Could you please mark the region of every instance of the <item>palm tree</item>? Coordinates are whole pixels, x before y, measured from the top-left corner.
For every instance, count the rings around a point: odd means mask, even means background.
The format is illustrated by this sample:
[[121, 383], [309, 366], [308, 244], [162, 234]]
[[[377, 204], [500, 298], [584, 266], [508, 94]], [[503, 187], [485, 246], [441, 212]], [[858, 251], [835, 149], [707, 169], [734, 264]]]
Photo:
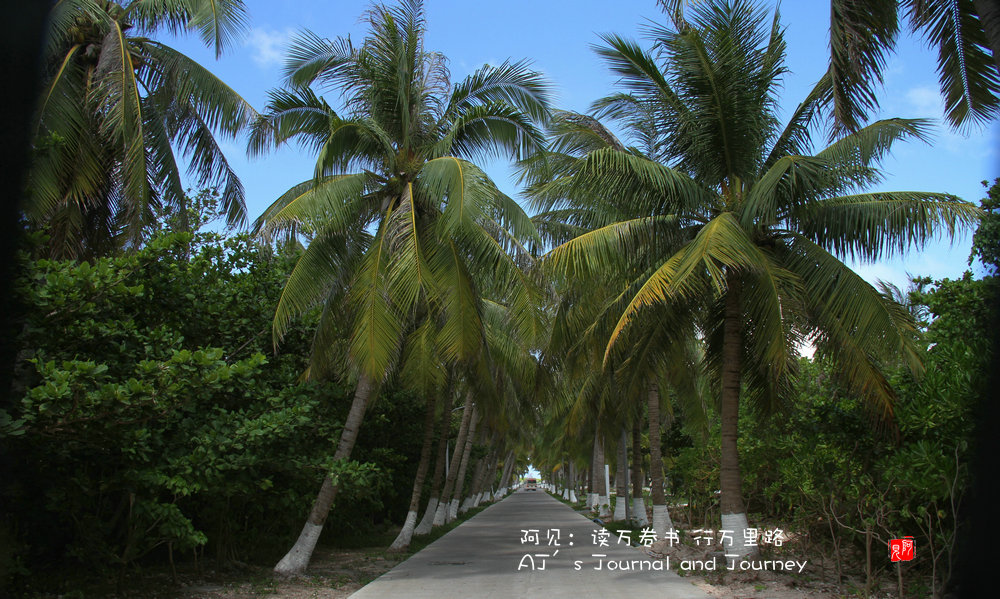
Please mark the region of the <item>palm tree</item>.
[[[678, 396], [694, 415], [702, 404], [695, 382], [700, 371], [700, 359], [691, 360], [694, 323], [681, 324], [673, 314], [661, 314], [622, 344], [628, 351], [619, 353], [606, 369], [614, 372], [610, 379], [601, 373], [602, 355], [628, 295], [610, 290], [626, 289], [643, 273], [658, 265], [656, 244], [670, 245], [676, 239], [669, 228], [675, 219], [647, 214], [648, 206], [625, 195], [599, 205], [575, 205], [570, 211], [559, 209], [553, 204], [562, 201], [564, 183], [575, 178], [590, 153], [609, 149], [644, 157], [657, 151], [649, 126], [655, 115], [647, 114], [635, 121], [641, 148], [626, 148], [619, 138], [595, 117], [558, 110], [550, 123], [551, 142], [548, 151], [521, 162], [520, 167], [536, 207], [542, 210], [534, 218], [550, 242], [563, 243], [577, 236], [578, 243], [616, 222], [649, 221], [658, 233], [643, 238], [643, 245], [631, 244], [626, 252], [599, 256], [602, 275], [597, 285], [591, 276], [584, 287], [572, 283], [572, 270], [560, 267], [561, 253], [548, 255], [546, 263], [569, 279], [555, 322], [551, 352], [569, 358], [587, 351], [586, 363], [570, 376], [577, 379], [600, 378], [615, 387], [611, 394], [618, 403], [603, 413], [617, 420], [626, 412], [632, 412], [637, 425], [645, 408], [648, 414], [654, 530], [660, 535], [673, 527], [666, 503], [660, 441], [660, 396], [657, 381], [680, 392]], [[640, 522], [646, 521], [640, 474], [634, 504]], [[614, 431], [621, 423], [615, 420], [611, 427]], [[559, 346], [569, 340], [571, 347]]]
[[[472, 363], [483, 350], [483, 307], [476, 276], [488, 272], [513, 316], [509, 326], [530, 332], [536, 327], [535, 285], [521, 267], [530, 257], [522, 244], [535, 235], [532, 224], [517, 203], [500, 192], [484, 172], [468, 159], [491, 155], [521, 156], [542, 145], [535, 121], [547, 116], [547, 87], [524, 61], [484, 67], [453, 86], [444, 56], [425, 50], [422, 2], [411, 0], [394, 7], [374, 5], [366, 15], [370, 33], [358, 48], [348, 37], [330, 41], [308, 32], [293, 41], [287, 64], [287, 88], [272, 92], [270, 104], [250, 135], [252, 154], [295, 140], [319, 153], [314, 177], [290, 189], [267, 209], [260, 220], [263, 232], [307, 230], [312, 239], [290, 276], [277, 306], [273, 329], [276, 344], [294, 316], [316, 304], [325, 305], [314, 343], [312, 368], [345, 362], [358, 384], [334, 459], [349, 458], [370, 395], [393, 369], [405, 340], [418, 323], [432, 321], [441, 357], [448, 362]], [[278, 573], [294, 573], [305, 569], [338, 487], [327, 476], [296, 544], [276, 567]], [[341, 93], [342, 112], [335, 111], [311, 86], [325, 86]]]
[[50, 13], [44, 84], [34, 126], [33, 160], [26, 191], [25, 212], [31, 221], [49, 231], [52, 256], [90, 258], [142, 242], [155, 210], [164, 205], [186, 215], [185, 194], [174, 149], [188, 160], [188, 171], [196, 185], [221, 189], [220, 199], [230, 226], [245, 221], [244, 189], [222, 152], [213, 132], [232, 138], [257, 115], [249, 104], [201, 65], [175, 50], [148, 37], [160, 30], [195, 32], [220, 55], [245, 28], [246, 18], [243, 0], [135, 0], [118, 3], [101, 0], [59, 0]]
[[777, 407], [787, 396], [800, 342], [806, 337], [837, 363], [845, 385], [867, 398], [883, 417], [891, 416], [894, 394], [879, 365], [901, 354], [915, 370], [920, 360], [909, 342], [913, 324], [903, 308], [886, 299], [840, 260], [850, 256], [869, 262], [920, 245], [943, 230], [950, 234], [977, 221], [977, 208], [948, 194], [921, 192], [865, 193], [865, 188], [880, 179], [878, 163], [897, 140], [925, 138], [925, 121], [898, 119], [880, 121], [841, 138], [819, 152], [812, 153], [811, 127], [833, 84], [827, 73], [782, 129], [775, 114], [785, 48], [777, 13], [768, 29], [764, 13], [746, 1], [699, 3], [688, 21], [678, 21], [675, 28], [651, 27], [656, 56], [620, 36], [606, 35], [599, 51], [627, 91], [598, 102], [598, 107], [641, 141], [645, 151], [602, 147], [567, 165], [566, 174], [533, 190], [545, 207], [579, 219], [581, 214], [614, 214], [624, 198], [635, 216], [607, 224], [554, 248], [546, 259], [558, 272], [603, 277], [622, 262], [619, 256], [646, 255], [652, 266], [636, 274], [622, 292], [615, 325], [607, 338], [604, 363], [617, 362], [635, 350], [627, 341], [638, 323], [681, 331], [694, 321], [707, 345], [707, 366], [718, 381], [722, 429], [721, 498], [722, 528], [735, 531], [731, 554], [744, 555], [753, 550], [742, 542], [747, 522], [742, 496], [737, 443], [741, 386], [745, 386], [747, 398], [762, 408]]

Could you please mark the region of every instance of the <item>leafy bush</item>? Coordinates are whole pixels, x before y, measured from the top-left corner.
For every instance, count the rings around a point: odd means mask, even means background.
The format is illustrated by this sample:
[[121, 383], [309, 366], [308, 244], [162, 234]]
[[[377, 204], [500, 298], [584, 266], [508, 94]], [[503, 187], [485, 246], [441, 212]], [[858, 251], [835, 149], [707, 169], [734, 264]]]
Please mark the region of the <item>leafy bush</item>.
[[292, 249], [278, 251], [243, 235], [177, 232], [166, 227], [144, 247], [131, 254], [85, 263], [31, 259], [31, 247], [22, 252], [22, 272], [16, 283], [21, 309], [14, 317], [20, 330], [14, 392], [0, 406], [0, 466], [7, 475], [0, 480], [0, 535], [10, 540], [8, 556], [0, 555], [0, 581], [23, 584], [26, 576], [76, 564], [96, 571], [119, 570], [138, 561], [212, 551], [217, 558], [272, 559], [296, 533], [326, 472], [335, 473], [343, 486], [329, 529], [332, 538], [385, 520], [385, 513], [404, 514], [415, 463], [420, 441], [410, 425], [422, 411], [416, 398], [387, 389], [372, 407], [352, 463], [334, 464], [330, 459], [351, 399], [341, 383], [299, 381], [309, 350], [313, 314], [285, 337], [280, 354], [272, 355], [270, 327], [274, 306], [295, 257]]

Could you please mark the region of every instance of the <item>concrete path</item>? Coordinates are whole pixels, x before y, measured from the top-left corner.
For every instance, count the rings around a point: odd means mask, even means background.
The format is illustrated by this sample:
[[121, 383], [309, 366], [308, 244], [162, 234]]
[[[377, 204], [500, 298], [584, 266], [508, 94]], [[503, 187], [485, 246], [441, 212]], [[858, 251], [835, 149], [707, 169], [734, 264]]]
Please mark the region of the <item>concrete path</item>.
[[[352, 595], [356, 599], [403, 598], [432, 599], [534, 597], [549, 599], [570, 599], [627, 597], [631, 599], [705, 599], [710, 596], [669, 570], [652, 571], [654, 562], [638, 549], [630, 547], [611, 536], [606, 547], [595, 545], [593, 535], [600, 527], [542, 491], [521, 490], [485, 510]], [[537, 529], [538, 546], [526, 532]], [[558, 545], [550, 544], [550, 536], [554, 540], [558, 529]]]

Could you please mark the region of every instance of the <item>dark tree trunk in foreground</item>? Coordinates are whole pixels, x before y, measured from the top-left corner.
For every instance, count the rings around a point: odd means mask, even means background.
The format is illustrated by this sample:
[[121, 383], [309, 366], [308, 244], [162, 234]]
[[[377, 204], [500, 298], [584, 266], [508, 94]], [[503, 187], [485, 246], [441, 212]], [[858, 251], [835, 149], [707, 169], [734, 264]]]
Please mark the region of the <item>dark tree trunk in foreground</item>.
[[[312, 554], [339, 488], [326, 476], [307, 520], [295, 544], [274, 568], [275, 573], [288, 576], [303, 572], [308, 566]], [[356, 441], [372, 390], [372, 381], [362, 373], [357, 385], [355, 395], [342, 431], [338, 447], [334, 455], [334, 460], [345, 460], [349, 459]]]
[[424, 429], [423, 444], [421, 449], [420, 458], [411, 495], [411, 500], [404, 524], [398, 536], [390, 546], [390, 550], [401, 550], [408, 547], [414, 531], [418, 514], [420, 500], [429, 464], [434, 435], [434, 420], [436, 403], [436, 396], [432, 396], [427, 399], [424, 422]]

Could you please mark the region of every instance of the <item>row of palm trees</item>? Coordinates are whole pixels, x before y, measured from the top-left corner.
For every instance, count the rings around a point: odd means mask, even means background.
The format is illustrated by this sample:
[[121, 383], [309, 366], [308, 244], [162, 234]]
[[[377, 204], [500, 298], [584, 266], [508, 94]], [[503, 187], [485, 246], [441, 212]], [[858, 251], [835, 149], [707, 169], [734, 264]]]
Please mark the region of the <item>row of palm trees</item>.
[[[781, 23], [745, 1], [698, 6], [687, 19], [650, 31], [651, 51], [618, 36], [606, 35], [598, 52], [620, 79], [621, 92], [595, 102], [595, 113], [614, 121], [640, 145], [627, 148], [594, 118], [566, 113], [556, 120], [554, 158], [548, 155], [525, 166], [528, 192], [541, 219], [576, 225], [553, 235], [554, 248], [545, 258], [555, 277], [589, 288], [600, 283], [614, 291], [577, 333], [594, 340], [602, 351], [589, 356], [590, 368], [601, 367], [612, 387], [642, 374], [654, 386], [658, 375], [671, 385], [670, 366], [686, 362], [677, 353], [694, 339], [703, 341], [706, 371], [716, 386], [721, 424], [721, 528], [738, 531], [748, 527], [741, 490], [737, 424], [741, 397], [772, 411], [788, 400], [799, 347], [807, 339], [839, 365], [844, 382], [890, 417], [894, 394], [880, 367], [901, 357], [916, 371], [920, 361], [910, 343], [914, 326], [904, 309], [880, 294], [840, 260], [846, 256], [870, 262], [923, 243], [943, 227], [952, 232], [975, 222], [977, 209], [952, 196], [923, 192], [866, 193], [864, 189], [880, 178], [878, 163], [898, 141], [924, 138], [927, 123], [914, 119], [887, 119], [841, 136], [823, 150], [813, 151], [813, 122], [830, 102], [834, 88], [830, 72], [823, 76], [783, 127], [775, 113], [785, 48]], [[737, 534], [732, 552], [740, 556], [751, 550]], [[649, 401], [649, 418], [654, 423], [656, 402]], [[627, 390], [625, 397], [642, 397], [637, 388]], [[657, 509], [663, 499], [654, 497], [654, 528]]]
[[[926, 121], [894, 118], [862, 126], [869, 76], [846, 76], [835, 46], [830, 67], [784, 125], [775, 114], [786, 51], [780, 21], [746, 0], [703, 2], [690, 9], [665, 1], [669, 23], [650, 28], [648, 46], [616, 35], [604, 35], [598, 52], [619, 79], [620, 91], [598, 101], [589, 115], [552, 110], [547, 83], [523, 61], [483, 67], [460, 82], [452, 82], [444, 57], [425, 48], [423, 5], [417, 0], [373, 6], [366, 16], [369, 32], [361, 43], [302, 33], [289, 48], [284, 81], [260, 114], [200, 66], [144, 35], [160, 28], [195, 29], [220, 52], [244, 24], [243, 2], [63, 0], [56, 6], [26, 214], [50, 230], [54, 255], [85, 257], [140, 243], [154, 205], [184, 206], [175, 150], [186, 156], [199, 183], [224, 186], [223, 201], [233, 224], [245, 218], [242, 190], [211, 134], [249, 130], [252, 155], [292, 142], [317, 153], [315, 174], [278, 198], [255, 223], [262, 237], [292, 236], [308, 242], [282, 293], [273, 324], [275, 347], [294, 317], [322, 305], [307, 376], [352, 380], [356, 391], [334, 458], [348, 461], [370, 400], [392, 379], [427, 398], [422, 450], [406, 522], [394, 547], [407, 546], [410, 536], [482, 499], [502, 466], [500, 487], [509, 486], [517, 455], [569, 470], [584, 455], [594, 464], [631, 429], [634, 440], [648, 412], [655, 529], [672, 528], [663, 493], [659, 411], [669, 390], [697, 412], [717, 400], [722, 424], [722, 529], [747, 528], [739, 468], [737, 418], [741, 399], [771, 410], [788, 400], [799, 345], [807, 339], [838, 364], [845, 383], [891, 417], [893, 393], [880, 368], [901, 358], [919, 371], [909, 315], [846, 267], [841, 259], [877, 260], [973, 224], [979, 214], [973, 206], [946, 194], [919, 192], [867, 193], [880, 178], [878, 164], [897, 141], [926, 138]], [[275, 570], [289, 574], [305, 569], [337, 493], [338, 476], [326, 476], [302, 531]], [[999, 86], [991, 65], [967, 58], [961, 68], [968, 113], [993, 118]], [[497, 187], [475, 161], [495, 155], [517, 160], [534, 217]], [[465, 403], [458, 441], [445, 473], [446, 432], [458, 397]], [[858, 33], [834, 0], [835, 38], [858, 44]], [[814, 139], [825, 115], [836, 118], [830, 144], [816, 151]], [[428, 514], [416, 525], [433, 453]], [[592, 475], [596, 492], [606, 497], [601, 476]], [[489, 447], [473, 464], [472, 446]], [[457, 490], [472, 469], [472, 489]], [[320, 92], [338, 95], [335, 109]]]
[[[424, 16], [419, 1], [391, 7], [375, 6], [368, 14], [369, 35], [356, 47], [348, 37], [330, 41], [309, 34], [299, 37], [290, 47], [285, 87], [276, 91], [252, 131], [251, 149], [262, 152], [286, 143], [298, 143], [318, 153], [314, 177], [292, 188], [265, 211], [258, 223], [264, 234], [307, 232], [310, 241], [290, 277], [277, 307], [274, 325], [276, 345], [291, 318], [319, 303], [325, 306], [315, 339], [313, 369], [338, 367], [337, 377], [357, 380], [357, 391], [334, 459], [348, 459], [373, 390], [398, 372], [402, 381], [429, 397], [423, 450], [406, 523], [394, 547], [405, 547], [414, 529], [430, 450], [435, 397], [465, 396], [462, 424], [444, 486], [429, 502], [435, 505], [432, 524], [442, 524], [456, 516], [474, 439], [496, 449], [500, 435], [518, 420], [518, 403], [529, 398], [534, 369], [530, 354], [542, 327], [541, 287], [531, 268], [535, 258], [527, 248], [541, 241], [520, 204], [504, 194], [472, 160], [495, 154], [518, 158], [543, 150], [544, 136], [538, 125], [548, 114], [548, 86], [522, 62], [483, 67], [459, 83], [452, 83], [443, 57], [423, 48]], [[304, 569], [336, 493], [337, 484], [327, 477], [297, 543], [275, 568], [281, 574]], [[338, 93], [343, 110], [334, 110], [313, 88]], [[450, 410], [444, 406], [441, 429], [449, 424]], [[503, 456], [492, 452], [491, 471]], [[440, 458], [434, 479], [443, 478]]]

